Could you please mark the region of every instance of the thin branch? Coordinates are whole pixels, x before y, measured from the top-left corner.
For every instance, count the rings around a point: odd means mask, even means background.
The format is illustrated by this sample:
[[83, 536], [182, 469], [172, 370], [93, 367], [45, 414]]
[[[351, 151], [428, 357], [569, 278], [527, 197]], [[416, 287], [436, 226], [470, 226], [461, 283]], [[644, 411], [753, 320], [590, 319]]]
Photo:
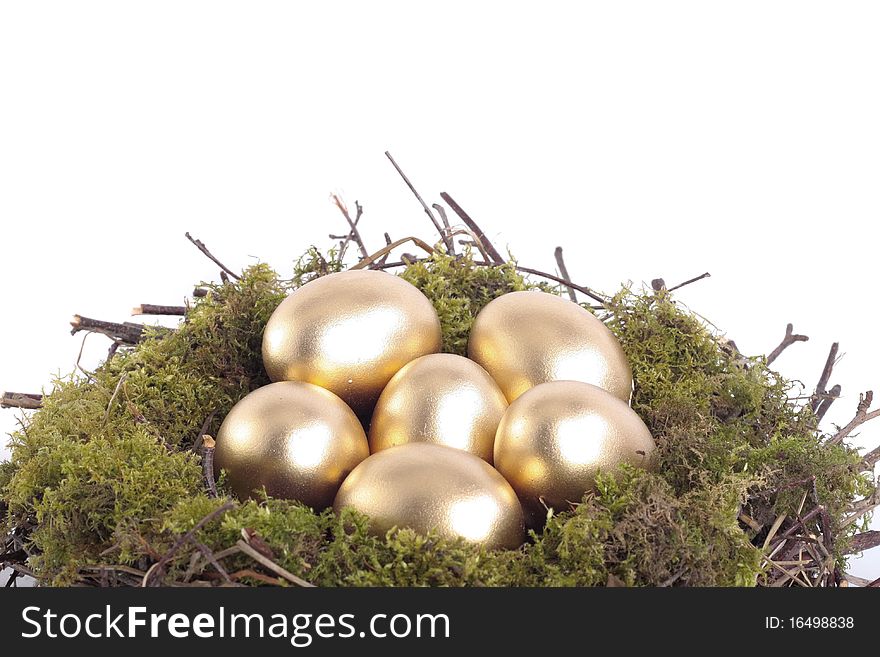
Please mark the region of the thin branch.
[[[337, 258], [338, 261], [342, 262], [347, 251], [348, 246], [354, 238], [354, 234], [350, 228], [346, 235], [339, 236], [335, 235], [328, 235], [332, 239], [336, 239], [340, 240], [339, 245], [339, 250]], [[361, 205], [356, 202], [356, 214], [353, 221], [355, 226], [359, 226], [358, 225], [363, 213], [363, 209]]]
[[358, 246], [361, 253], [362, 258], [368, 257], [368, 253], [356, 224], [362, 214], [362, 207], [356, 200], [355, 203], [357, 215], [357, 220], [352, 219], [347, 208], [337, 195], [333, 193], [332, 198], [336, 206], [344, 216], [350, 228], [350, 234]]
[[863, 460], [864, 468], [866, 470], [873, 471], [876, 464], [880, 459], [880, 445], [866, 454]]
[[224, 568], [215, 555], [208, 546], [194, 539], [193, 538], [193, 543], [202, 554], [208, 562], [210, 562], [226, 582], [232, 582], [228, 571]]
[[454, 241], [452, 238], [452, 231], [445, 209], [439, 204], [434, 203], [432, 206], [440, 217], [447, 235], [449, 238], [447, 245], [448, 253], [450, 255], [456, 255]]
[[193, 291], [192, 296], [198, 298], [206, 297], [209, 293], [208, 289], [196, 287]]
[[470, 228], [464, 227], [460, 227], [451, 231], [451, 236], [460, 235], [467, 235], [472, 239], [468, 240], [459, 240], [459, 244], [465, 247], [476, 247], [485, 261], [490, 261], [491, 259], [486, 249], [478, 237]]
[[864, 498], [853, 503], [850, 510], [852, 512], [841, 521], [840, 527], [844, 528], [857, 521], [868, 513], [872, 512], [876, 508], [880, 505], [880, 496], [878, 496], [879, 490], [875, 489], [874, 493]]
[[[96, 332], [88, 329], [85, 333], [81, 342], [77, 357], [75, 363], [75, 368], [82, 372], [90, 381], [94, 381], [94, 373], [87, 370], [81, 366], [81, 361], [83, 356], [85, 344], [89, 336], [93, 335]], [[117, 343], [114, 338], [114, 343]]]
[[143, 587], [151, 586], [157, 579], [161, 580], [165, 572], [165, 567], [184, 544], [193, 539], [196, 533], [203, 527], [215, 519], [233, 508], [236, 504], [232, 501], [228, 501], [204, 517], [186, 533], [177, 539], [170, 549], [145, 573], [142, 582]]
[[826, 388], [828, 384], [835, 364], [836, 364], [838, 351], [840, 343], [834, 342], [831, 347], [813, 396], [811, 403], [811, 409], [815, 412], [817, 411], [823, 396], [827, 393]]
[[144, 325], [126, 322], [124, 323], [117, 323], [94, 319], [75, 314], [70, 323], [72, 328], [71, 333], [73, 335], [80, 331], [85, 330], [102, 334], [116, 341], [131, 344], [136, 344], [143, 339]]
[[868, 412], [873, 402], [873, 391], [867, 391], [864, 395], [860, 395], [860, 401], [857, 407], [857, 412], [852, 420], [829, 439], [826, 444], [831, 445], [838, 444], [852, 433], [859, 426], [879, 416], [880, 416], [880, 408]]
[[870, 530], [852, 536], [850, 545], [846, 552], [849, 554], [859, 553], [880, 546], [880, 531], [874, 530]]
[[315, 585], [295, 575], [259, 552], [242, 539], [239, 539], [236, 544], [239, 549], [246, 554], [259, 563], [295, 585], [306, 588], [313, 588]]
[[35, 393], [4, 392], [0, 398], [0, 408], [40, 409], [42, 406], [43, 395]]
[[[567, 282], [561, 278], [542, 271], [531, 268], [518, 265], [514, 265], [517, 271], [534, 275], [571, 287], [601, 304], [604, 308], [607, 300], [591, 289], [585, 286], [578, 285], [571, 282]], [[492, 263], [484, 262], [475, 262], [474, 264], [485, 266], [493, 266]]]
[[128, 372], [124, 372], [120, 377], [115, 387], [107, 406], [103, 417], [102, 426], [105, 425], [109, 417], [113, 404], [117, 397], [127, 378]]
[[385, 150], [385, 155], [406, 184], [410, 190], [417, 199], [439, 234], [445, 245], [448, 253], [453, 253], [452, 240], [448, 233], [443, 228], [439, 222], [412, 183], [391, 155], [389, 151]]
[[[380, 268], [386, 263], [390, 253], [390, 251], [383, 256], [375, 263], [375, 268]], [[387, 246], [389, 246], [393, 243], [388, 232], [385, 231], [383, 235]]]
[[571, 285], [571, 278], [568, 272], [563, 256], [563, 250], [561, 246], [557, 246], [555, 249], [554, 254], [557, 265], [562, 278], [566, 281], [565, 285], [571, 301], [577, 303], [577, 298], [575, 290]]
[[142, 304], [132, 309], [132, 315], [157, 315], [182, 316], [186, 314], [187, 310], [186, 306], [159, 305], [151, 304]]
[[[601, 306], [590, 306], [595, 309], [605, 309], [607, 300], [590, 288], [566, 281], [559, 277], [539, 270], [510, 263], [505, 263], [513, 266], [516, 270], [520, 272], [537, 276], [550, 280], [562, 285], [568, 285], [585, 295], [598, 302]], [[396, 267], [404, 266], [413, 263], [411, 262], [397, 261], [384, 264], [380, 269], [390, 269]], [[473, 264], [478, 266], [495, 267], [500, 266], [494, 262], [480, 261], [474, 260]]]
[[785, 336], [779, 345], [768, 354], [766, 362], [769, 365], [778, 358], [785, 349], [796, 342], [805, 342], [809, 340], [809, 336], [793, 333], [793, 323], [787, 323]]
[[236, 274], [213, 255], [207, 248], [204, 243], [199, 240], [192, 237], [189, 232], [185, 232], [185, 237], [197, 247], [204, 255], [221, 268], [221, 270], [236, 280], [240, 280], [240, 276]]
[[833, 403], [840, 397], [842, 389], [840, 385], [836, 384], [829, 390], [827, 392], [820, 401], [815, 413], [817, 421], [820, 423]]
[[[374, 263], [383, 256], [389, 253], [395, 248], [407, 242], [412, 242], [421, 248], [429, 254], [434, 254], [434, 249], [429, 244], [416, 237], [407, 237], [396, 240], [371, 255], [367, 255], [359, 262], [349, 269], [354, 270], [363, 269]], [[389, 265], [386, 265], [382, 268], [389, 268]]]
[[861, 587], [865, 587], [871, 583], [871, 580], [853, 575], [849, 573], [844, 573], [843, 577], [847, 583], [857, 586]]
[[668, 288], [668, 291], [671, 292], [691, 284], [698, 281], [702, 280], [711, 276], [710, 272], [706, 272], [702, 274], [693, 278], [687, 280], [672, 287]]
[[108, 353], [105, 361], [110, 361], [116, 353], [120, 347], [122, 343], [118, 341], [113, 341], [111, 345], [108, 349]]
[[440, 196], [477, 236], [485, 247], [491, 259], [497, 264], [503, 264], [505, 261], [498, 252], [485, 235], [481, 228], [475, 222], [458, 204], [447, 192], [441, 192]]

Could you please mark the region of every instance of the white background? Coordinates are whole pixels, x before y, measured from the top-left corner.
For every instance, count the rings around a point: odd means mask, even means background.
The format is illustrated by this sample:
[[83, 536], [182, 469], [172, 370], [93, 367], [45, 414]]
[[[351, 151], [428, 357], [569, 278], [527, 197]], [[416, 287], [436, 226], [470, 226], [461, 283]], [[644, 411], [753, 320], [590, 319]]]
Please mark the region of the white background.
[[[382, 153], [389, 148], [430, 203], [448, 190], [501, 247], [508, 246], [523, 264], [553, 270], [553, 247], [563, 244], [574, 280], [606, 291], [663, 276], [670, 285], [709, 269], [713, 277], [682, 290], [679, 298], [723, 329], [748, 354], [766, 353], [781, 340], [787, 321], [812, 340], [792, 347], [775, 364], [812, 390], [832, 341], [840, 340], [843, 355], [832, 379], [844, 392], [827, 417], [828, 429], [851, 418], [861, 390], [880, 389], [876, 325], [880, 142], [880, 10], [875, 2], [769, 2], [443, 3], [0, 2], [0, 390], [39, 391], [55, 372], [71, 373], [82, 339], [66, 333], [73, 313], [122, 322], [137, 303], [181, 303], [196, 280], [217, 278], [218, 270], [182, 237], [188, 229], [234, 269], [262, 259], [286, 273], [307, 244], [328, 245], [327, 233], [344, 233], [342, 218], [328, 200], [332, 191], [366, 206], [361, 228], [370, 247], [382, 247], [382, 232], [433, 238], [431, 225]], [[106, 352], [107, 343], [95, 335], [86, 346], [83, 364], [91, 368]], [[853, 563], [852, 572], [874, 578], [880, 574], [880, 553]], [[866, 427], [856, 442], [873, 447], [880, 440], [880, 424]], [[15, 411], [2, 411], [0, 430], [13, 430]]]

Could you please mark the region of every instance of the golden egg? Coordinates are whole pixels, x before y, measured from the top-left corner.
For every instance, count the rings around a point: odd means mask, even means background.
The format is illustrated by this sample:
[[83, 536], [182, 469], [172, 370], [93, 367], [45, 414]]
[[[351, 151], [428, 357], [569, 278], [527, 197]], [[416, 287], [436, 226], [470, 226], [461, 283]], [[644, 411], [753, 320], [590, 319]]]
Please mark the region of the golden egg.
[[656, 448], [653, 438], [642, 420], [626, 403], [602, 389], [587, 383], [571, 381], [558, 381], [538, 385], [526, 392], [511, 404], [502, 419], [497, 432], [494, 450], [495, 467], [510, 483], [520, 498], [531, 520], [546, 516], [543, 503], [559, 511], [567, 510], [570, 502], [579, 502], [585, 493], [593, 489], [598, 471], [609, 471], [623, 463], [647, 469], [653, 469]]
[[315, 509], [322, 509], [331, 505], [340, 485], [358, 464], [369, 455], [368, 443], [362, 427], [352, 410], [334, 394], [320, 387], [308, 383], [291, 381], [269, 384], [250, 393], [236, 404], [225, 418], [217, 435], [215, 453], [215, 473], [226, 470], [229, 483], [238, 497], [245, 498], [264, 488], [269, 496], [297, 500]]
[[492, 548], [515, 548], [522, 544], [524, 537], [524, 526], [521, 506], [512, 488], [498, 472], [479, 457], [461, 450], [430, 443], [408, 443], [375, 453], [360, 464], [345, 480], [335, 499], [334, 510], [338, 512], [345, 507], [352, 507], [370, 517], [370, 530], [380, 536], [394, 527], [409, 527], [423, 535], [435, 529], [440, 536], [448, 538], [460, 537]]
[[369, 433], [370, 449], [372, 453], [398, 445], [414, 442], [436, 443], [470, 452], [491, 463], [496, 430], [507, 405], [506, 399], [496, 383], [482, 367], [467, 358], [451, 354], [431, 354], [419, 358], [404, 366], [391, 380], [383, 391], [375, 407]]
[[431, 303], [416, 287], [396, 276], [381, 271], [357, 270], [331, 274], [314, 280], [295, 291], [282, 302], [269, 319], [263, 337], [262, 350], [264, 366], [272, 381], [299, 380], [315, 384], [334, 392], [362, 417], [368, 415], [385, 385], [398, 370], [417, 357], [439, 351], [441, 344], [440, 322]]
[[616, 337], [603, 323], [582, 307], [566, 299], [545, 292], [523, 291], [505, 294], [491, 301], [477, 316], [469, 335], [468, 356], [488, 371], [511, 402], [529, 389], [541, 383], [558, 380], [570, 380], [591, 383], [607, 390], [624, 401], [629, 401], [632, 390], [632, 374], [630, 365]]

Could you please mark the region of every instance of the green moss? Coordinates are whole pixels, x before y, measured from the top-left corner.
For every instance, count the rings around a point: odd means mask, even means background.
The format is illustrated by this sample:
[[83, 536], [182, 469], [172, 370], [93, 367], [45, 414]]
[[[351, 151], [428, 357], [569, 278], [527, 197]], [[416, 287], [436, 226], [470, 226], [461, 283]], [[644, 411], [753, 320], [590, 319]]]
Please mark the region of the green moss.
[[[634, 368], [634, 406], [658, 442], [659, 467], [652, 473], [625, 468], [603, 474], [598, 490], [575, 508], [556, 515], [519, 550], [494, 552], [460, 541], [448, 541], [402, 529], [377, 538], [366, 531], [366, 518], [352, 512], [318, 514], [294, 502], [270, 499], [241, 503], [198, 532], [199, 541], [217, 552], [235, 544], [244, 528], [259, 535], [284, 569], [324, 586], [533, 586], [604, 585], [609, 579], [632, 585], [754, 585], [761, 573], [760, 546], [767, 528], [778, 515], [796, 513], [812, 481], [835, 532], [834, 557], [841, 561], [852, 528], [840, 526], [849, 501], [872, 485], [859, 473], [858, 454], [848, 447], [822, 444], [813, 415], [790, 398], [792, 386], [757, 358], [745, 358], [665, 293], [624, 291], [613, 297], [603, 318], [619, 338]], [[268, 382], [259, 356], [263, 329], [272, 312], [291, 289], [342, 267], [335, 256], [312, 249], [296, 263], [292, 279], [283, 282], [264, 264], [251, 268], [235, 283], [208, 286], [210, 295], [197, 301], [177, 331], [157, 333], [98, 368], [93, 378], [59, 380], [43, 405], [12, 438], [12, 461], [0, 467], [0, 499], [7, 529], [27, 538], [30, 564], [46, 582], [73, 583], [83, 568], [100, 563], [132, 564], [145, 569], [224, 500], [206, 498], [193, 445], [204, 425], [211, 434], [234, 403], [249, 391]], [[492, 299], [507, 292], [538, 286], [522, 278], [512, 266], [477, 267], [469, 256], [438, 256], [406, 267], [401, 275], [429, 296], [442, 320], [444, 351], [463, 354], [473, 317]], [[219, 578], [213, 567], [196, 558], [190, 543], [168, 565], [167, 578]], [[253, 568], [252, 559], [235, 553], [222, 562], [230, 573]], [[742, 510], [765, 526], [757, 533], [738, 522]], [[260, 580], [238, 572], [243, 582], [259, 585]]]
[[440, 318], [442, 331], [442, 351], [462, 355], [466, 354], [467, 338], [474, 319], [481, 309], [493, 299], [505, 293], [537, 287], [528, 283], [516, 270], [513, 263], [498, 267], [485, 267], [475, 266], [470, 252], [456, 257], [437, 252], [429, 259], [409, 265], [400, 276], [422, 291], [432, 302]]

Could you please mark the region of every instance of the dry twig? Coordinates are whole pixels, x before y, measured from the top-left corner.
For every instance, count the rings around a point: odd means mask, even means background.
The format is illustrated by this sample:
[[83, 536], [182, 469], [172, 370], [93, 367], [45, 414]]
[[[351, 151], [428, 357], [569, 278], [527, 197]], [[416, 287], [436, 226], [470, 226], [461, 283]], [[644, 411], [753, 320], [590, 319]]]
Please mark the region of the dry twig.
[[571, 285], [571, 278], [568, 272], [563, 256], [563, 250], [561, 246], [557, 246], [555, 249], [554, 254], [560, 274], [563, 280], [566, 281], [565, 285], [571, 301], [577, 303], [577, 298], [575, 290]]
[[873, 402], [873, 391], [868, 390], [864, 395], [860, 395], [860, 399], [855, 416], [847, 425], [840, 429], [826, 443], [831, 445], [840, 443], [861, 425], [879, 416], [880, 416], [880, 408], [868, 412]]
[[483, 231], [476, 223], [458, 204], [450, 195], [445, 192], [441, 192], [441, 197], [450, 207], [475, 234], [479, 239], [486, 249], [491, 260], [496, 264], [503, 264], [505, 261], [488, 239]]
[[0, 398], [0, 408], [40, 409], [42, 405], [43, 396], [41, 394], [31, 393], [4, 392]]
[[84, 330], [103, 334], [118, 342], [129, 344], [136, 344], [143, 339], [144, 325], [126, 322], [122, 323], [111, 322], [89, 318], [76, 314], [70, 322], [72, 335]]
[[[192, 237], [189, 232], [185, 232], [185, 237], [197, 247], [204, 255], [221, 268], [222, 272], [229, 275], [236, 280], [240, 280], [240, 276], [236, 274], [213, 255], [207, 248], [204, 243], [199, 240]], [[221, 272], [221, 278], [223, 278], [223, 274]]]
[[785, 349], [796, 342], [805, 342], [809, 340], [809, 336], [793, 333], [793, 324], [789, 323], [786, 327], [786, 333], [781, 343], [769, 353], [766, 360], [767, 366], [778, 358]]
[[454, 240], [452, 238], [452, 230], [445, 210], [441, 205], [434, 203], [432, 206], [440, 217], [447, 235], [449, 236], [449, 240], [447, 244], [448, 254], [451, 255], [456, 255], [454, 244]]
[[412, 183], [391, 155], [389, 151], [385, 151], [385, 155], [416, 198], [429, 218], [446, 246], [447, 253], [453, 253], [453, 249], [452, 240], [449, 234], [438, 221]]
[[132, 315], [157, 315], [180, 316], [185, 315], [187, 310], [186, 306], [161, 305], [149, 304], [142, 304], [132, 309]]
[[834, 342], [831, 347], [810, 404], [813, 411], [816, 412], [821, 404], [828, 394], [826, 387], [828, 385], [833, 368], [837, 361], [837, 356], [840, 343]]
[[313, 588], [315, 585], [291, 573], [267, 557], [262, 554], [242, 539], [239, 539], [236, 544], [239, 549], [259, 563], [288, 581], [298, 586], [306, 588]]
[[[395, 248], [405, 243], [410, 242], [414, 243], [429, 254], [434, 254], [434, 249], [424, 241], [416, 237], [406, 237], [394, 241], [371, 255], [367, 255], [359, 262], [349, 269], [354, 270], [364, 269], [374, 263], [380, 258], [391, 252]], [[389, 268], [392, 266], [386, 264], [381, 268]]]
[[[356, 214], [356, 218], [352, 219], [347, 207], [335, 193], [331, 198], [346, 220], [350, 229], [349, 237], [355, 241], [360, 251], [362, 258], [368, 258], [368, 252], [359, 231], [357, 225], [362, 215], [363, 209], [359, 202], [355, 200]], [[345, 243], [339, 248], [341, 249], [340, 258], [344, 253]]]
[[143, 587], [153, 586], [162, 579], [165, 573], [165, 567], [184, 544], [194, 539], [196, 533], [203, 527], [235, 506], [234, 501], [228, 501], [204, 517], [194, 526], [187, 532], [176, 540], [169, 550], [144, 574], [142, 582]]

